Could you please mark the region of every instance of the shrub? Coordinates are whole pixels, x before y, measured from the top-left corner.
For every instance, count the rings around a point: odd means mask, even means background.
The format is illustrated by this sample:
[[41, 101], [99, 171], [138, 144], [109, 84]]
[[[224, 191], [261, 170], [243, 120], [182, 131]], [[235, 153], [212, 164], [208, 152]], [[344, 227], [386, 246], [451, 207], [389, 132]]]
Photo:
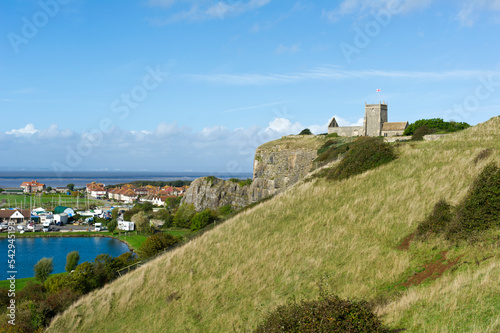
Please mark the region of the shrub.
[[144, 211], [140, 211], [139, 213], [135, 214], [132, 218], [132, 222], [134, 222], [136, 227], [138, 231], [147, 233], [150, 232], [150, 220], [149, 218]]
[[49, 319], [62, 312], [68, 308], [72, 304], [81, 296], [74, 291], [68, 288], [65, 288], [48, 296], [44, 302], [47, 310], [46, 317]]
[[77, 266], [74, 271], [69, 274], [69, 285], [71, 289], [79, 293], [85, 294], [93, 290], [98, 286], [94, 272], [94, 265], [89, 262], [84, 262]]
[[66, 258], [66, 264], [65, 268], [66, 272], [70, 272], [76, 268], [80, 259], [80, 256], [78, 251], [73, 251], [69, 253], [68, 254]]
[[253, 180], [249, 178], [245, 179], [247, 180], [242, 180], [238, 182], [238, 185], [241, 187], [248, 186], [252, 184]]
[[160, 220], [164, 222], [162, 226], [162, 228], [169, 228], [173, 226], [173, 217], [171, 213], [166, 209], [161, 209], [155, 213], [155, 218]]
[[205, 210], [199, 213], [198, 213], [192, 218], [191, 223], [191, 230], [193, 231], [202, 229], [217, 219], [217, 216], [215, 212], [209, 209], [205, 209]]
[[114, 259], [115, 263], [114, 264], [114, 268], [115, 266], [117, 271], [118, 270], [126, 267], [132, 264], [137, 261], [137, 257], [134, 253], [130, 252], [126, 252], [115, 258]]
[[311, 133], [310, 129], [306, 128], [307, 129], [303, 129], [299, 134], [300, 135], [312, 135], [312, 131]]
[[333, 168], [328, 171], [327, 178], [331, 180], [342, 180], [374, 168], [394, 160], [396, 157], [392, 146], [387, 143], [384, 143], [382, 139], [369, 137], [359, 137], [349, 146], [351, 147], [347, 152], [342, 160]]
[[146, 240], [142, 245], [139, 250], [139, 254], [142, 259], [146, 259], [155, 255], [161, 251], [170, 247], [179, 242], [179, 238], [176, 237], [169, 234], [158, 233], [151, 236], [146, 239]]
[[52, 273], [53, 269], [53, 259], [51, 258], [41, 258], [34, 267], [35, 279], [43, 283], [49, 276]]
[[222, 217], [228, 216], [229, 215], [235, 212], [232, 206], [230, 205], [225, 205], [218, 208], [218, 215]]
[[432, 212], [424, 221], [420, 222], [417, 228], [417, 236], [423, 236], [429, 234], [429, 233], [440, 234], [445, 232], [449, 226], [453, 219], [452, 206], [447, 203], [443, 200], [440, 200], [435, 206]]
[[107, 229], [113, 234], [117, 227], [118, 226], [117, 219], [113, 219], [109, 221], [106, 226], [107, 226]]
[[28, 300], [39, 301], [44, 299], [46, 295], [46, 289], [43, 284], [36, 283], [31, 281], [29, 281], [21, 291], [17, 294], [18, 300]]
[[418, 127], [413, 134], [411, 140], [414, 141], [420, 141], [424, 140], [424, 136], [435, 132], [426, 125], [421, 125], [423, 126]]
[[482, 231], [490, 228], [500, 226], [500, 170], [495, 163], [489, 163], [483, 170], [473, 183], [462, 203], [458, 206], [455, 220], [447, 232], [447, 238], [469, 238]]
[[343, 300], [336, 296], [327, 296], [315, 301], [303, 301], [300, 303], [293, 302], [279, 307], [268, 315], [255, 331], [259, 333], [284, 332], [343, 332], [390, 332], [369, 308], [367, 303], [363, 301], [348, 300]]
[[181, 206], [180, 206], [175, 215], [173, 219], [173, 224], [175, 227], [184, 228], [190, 228], [190, 222], [196, 213], [196, 211], [194, 207], [194, 205], [183, 205]]
[[446, 122], [442, 120], [444, 119], [438, 118], [432, 119], [424, 119], [418, 120], [407, 127], [402, 135], [408, 136], [409, 135], [413, 135], [416, 130], [423, 125], [426, 125], [429, 129], [433, 129], [440, 132], [453, 132], [465, 129], [471, 126], [464, 122], [452, 122], [454, 121]]
[[327, 134], [326, 137], [327, 138], [335, 138], [340, 136], [336, 133], [329, 133], [331, 134]]
[[69, 287], [69, 276], [64, 274], [55, 274], [57, 275], [53, 275], [47, 279], [44, 283], [44, 285], [47, 291], [51, 293], [55, 293]]

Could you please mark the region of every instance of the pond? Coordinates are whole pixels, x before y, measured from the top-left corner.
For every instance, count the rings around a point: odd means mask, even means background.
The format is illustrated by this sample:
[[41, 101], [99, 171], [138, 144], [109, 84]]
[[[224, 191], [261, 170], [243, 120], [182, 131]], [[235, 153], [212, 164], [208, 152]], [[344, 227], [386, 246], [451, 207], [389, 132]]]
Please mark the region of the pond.
[[[79, 252], [80, 258], [79, 264], [88, 261], [93, 261], [98, 254], [108, 254], [115, 257], [130, 251], [126, 244], [114, 238], [102, 237], [42, 237], [40, 238], [15, 238], [15, 261], [16, 279], [22, 278], [33, 277], [34, 275], [33, 267], [43, 257], [53, 258], [54, 269], [53, 273], [60, 273], [65, 272], [66, 258], [67, 254], [75, 250]], [[8, 257], [8, 239], [0, 239], [0, 253], [3, 254], [4, 260], [0, 268], [0, 280], [6, 280], [9, 276], [8, 271], [11, 271], [8, 266], [8, 262], [11, 258]]]

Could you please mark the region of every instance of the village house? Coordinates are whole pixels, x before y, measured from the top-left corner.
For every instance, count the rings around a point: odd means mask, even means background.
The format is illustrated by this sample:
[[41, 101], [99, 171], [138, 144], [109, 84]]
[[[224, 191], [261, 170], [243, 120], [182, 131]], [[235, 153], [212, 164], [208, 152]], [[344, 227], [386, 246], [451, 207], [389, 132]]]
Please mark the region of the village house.
[[26, 221], [30, 221], [31, 219], [31, 214], [29, 210], [20, 210], [16, 209], [14, 210], [6, 209], [4, 210], [0, 210], [0, 222], [6, 222], [23, 223]]
[[30, 182], [24, 182], [19, 186], [24, 189], [24, 193], [34, 193], [44, 191], [46, 187], [45, 184], [42, 184], [37, 181], [37, 180], [33, 180]]
[[100, 199], [106, 197], [107, 192], [105, 188], [104, 189], [104, 184], [93, 182], [91, 183], [86, 185], [86, 192], [90, 194], [90, 196], [95, 197], [93, 198]]

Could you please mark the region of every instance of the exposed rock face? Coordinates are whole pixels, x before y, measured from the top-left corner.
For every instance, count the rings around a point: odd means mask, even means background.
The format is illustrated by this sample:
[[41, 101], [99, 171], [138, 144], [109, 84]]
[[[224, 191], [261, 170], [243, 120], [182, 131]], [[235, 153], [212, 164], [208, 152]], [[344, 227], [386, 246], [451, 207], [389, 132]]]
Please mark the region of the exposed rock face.
[[235, 207], [242, 207], [283, 191], [306, 176], [311, 169], [313, 160], [317, 157], [317, 149], [325, 142], [324, 137], [310, 136], [292, 136], [269, 142], [257, 148], [253, 168], [253, 181], [252, 185], [241, 186], [237, 183], [210, 177], [205, 177], [195, 180], [186, 192], [182, 200], [182, 204], [193, 204], [198, 211], [208, 208], [215, 209], [222, 206], [231, 204]]
[[203, 177], [197, 179], [192, 183], [182, 199], [182, 203], [189, 204], [193, 204], [197, 212], [207, 208], [216, 209], [221, 206], [230, 205], [234, 207], [245, 207], [249, 202], [249, 186], [240, 186], [237, 182], [227, 181], [212, 177]]
[[306, 176], [312, 168], [312, 162], [317, 156], [317, 149], [297, 148], [290, 149], [279, 144], [269, 147], [259, 147], [256, 152], [253, 170], [253, 189], [252, 201], [257, 201], [268, 196], [281, 192]]

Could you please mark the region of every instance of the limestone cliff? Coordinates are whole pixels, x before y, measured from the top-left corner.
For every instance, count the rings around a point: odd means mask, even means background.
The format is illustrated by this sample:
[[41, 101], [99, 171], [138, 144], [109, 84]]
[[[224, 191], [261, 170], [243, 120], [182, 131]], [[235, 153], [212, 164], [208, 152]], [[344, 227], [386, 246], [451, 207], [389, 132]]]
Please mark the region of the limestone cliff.
[[249, 189], [249, 185], [241, 186], [238, 182], [226, 181], [213, 177], [203, 177], [197, 179], [191, 183], [182, 200], [182, 203], [187, 204], [193, 204], [196, 210], [200, 211], [207, 208], [216, 209], [221, 206], [230, 205], [234, 207], [244, 207], [250, 202]]
[[207, 208], [214, 208], [230, 204], [236, 207], [242, 207], [283, 191], [306, 176], [311, 169], [313, 160], [317, 157], [317, 150], [325, 141], [325, 136], [289, 136], [269, 142], [257, 148], [254, 161], [253, 172], [253, 184], [243, 186], [231, 181], [225, 181], [212, 177], [205, 177], [195, 180], [185, 194], [182, 203], [194, 205], [197, 211]]

